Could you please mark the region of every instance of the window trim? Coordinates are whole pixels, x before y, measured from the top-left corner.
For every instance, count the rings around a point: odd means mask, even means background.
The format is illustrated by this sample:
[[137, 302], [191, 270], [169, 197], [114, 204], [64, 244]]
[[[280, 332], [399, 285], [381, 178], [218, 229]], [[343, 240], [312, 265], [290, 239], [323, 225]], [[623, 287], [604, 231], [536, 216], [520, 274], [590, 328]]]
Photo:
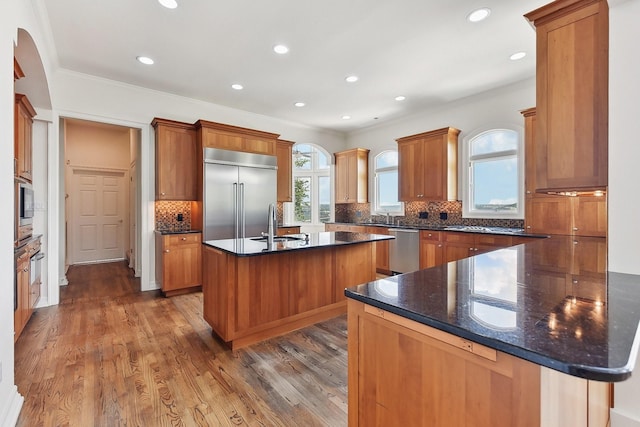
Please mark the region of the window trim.
[[319, 204], [320, 204], [319, 183], [319, 177], [329, 177], [330, 203], [330, 217], [328, 222], [334, 222], [334, 177], [332, 172], [333, 166], [333, 157], [325, 148], [313, 143], [301, 143], [293, 144], [292, 151], [292, 157], [296, 145], [307, 145], [320, 152], [327, 157], [327, 169], [316, 169], [317, 165], [317, 155], [312, 161], [311, 169], [307, 170], [297, 170], [295, 167], [295, 162], [292, 158], [292, 178], [291, 182], [292, 192], [292, 199], [291, 203], [295, 205], [295, 183], [296, 177], [310, 177], [311, 183], [311, 222], [301, 222], [296, 220], [295, 213], [293, 214], [292, 223], [297, 226], [324, 226], [325, 223], [319, 221], [320, 217]]
[[381, 172], [396, 171], [399, 175], [399, 165], [385, 167], [378, 169], [377, 166], [377, 158], [389, 152], [393, 152], [398, 153], [397, 148], [389, 148], [381, 151], [374, 156], [372, 164], [373, 168], [373, 193], [372, 197], [373, 201], [371, 205], [371, 215], [385, 215], [387, 214], [395, 216], [405, 216], [405, 206], [404, 202], [400, 201], [400, 210], [391, 210], [381, 209], [379, 205], [379, 184], [378, 173]]
[[[524, 130], [521, 126], [510, 124], [495, 124], [497, 125], [483, 127], [469, 134], [462, 139], [461, 176], [462, 212], [462, 218], [495, 219], [512, 219], [523, 220], [525, 215], [525, 194], [524, 183], [525, 171]], [[470, 209], [472, 205], [472, 197], [470, 184], [471, 154], [471, 142], [476, 138], [486, 133], [500, 130], [506, 130], [516, 132], [518, 136], [517, 146], [517, 150], [509, 150], [488, 154], [478, 155], [474, 156], [475, 160], [484, 159], [500, 158], [515, 154], [517, 158], [518, 176], [518, 208], [516, 212], [484, 211]]]

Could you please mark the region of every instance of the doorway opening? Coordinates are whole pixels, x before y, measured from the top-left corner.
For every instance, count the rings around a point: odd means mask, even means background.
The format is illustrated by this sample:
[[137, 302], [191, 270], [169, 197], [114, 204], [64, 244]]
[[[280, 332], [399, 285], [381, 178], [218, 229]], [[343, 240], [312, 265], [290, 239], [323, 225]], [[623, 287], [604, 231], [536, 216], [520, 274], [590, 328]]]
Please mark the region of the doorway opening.
[[102, 263], [125, 260], [136, 276], [140, 277], [140, 243], [138, 225], [140, 216], [139, 177], [137, 164], [140, 157], [140, 129], [79, 119], [63, 118], [61, 122], [64, 148], [65, 218], [64, 226], [66, 267], [77, 264]]

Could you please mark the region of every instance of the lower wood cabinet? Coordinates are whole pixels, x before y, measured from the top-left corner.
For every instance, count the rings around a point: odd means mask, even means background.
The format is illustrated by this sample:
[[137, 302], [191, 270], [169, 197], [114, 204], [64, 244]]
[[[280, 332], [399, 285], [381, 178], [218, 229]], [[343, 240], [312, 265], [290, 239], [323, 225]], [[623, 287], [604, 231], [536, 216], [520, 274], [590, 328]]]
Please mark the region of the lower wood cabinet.
[[[390, 274], [389, 255], [389, 241], [379, 241], [375, 243], [376, 247], [376, 272], [384, 274]], [[370, 226], [365, 228], [365, 232], [371, 234], [389, 235], [388, 229], [384, 227]]]
[[444, 246], [442, 240], [444, 232], [423, 230], [420, 233], [420, 250], [419, 263], [421, 270], [439, 265], [444, 262]]
[[511, 236], [477, 233], [455, 232], [443, 232], [444, 252], [444, 262], [450, 262], [487, 252], [494, 250], [511, 246], [514, 244], [513, 240]]
[[40, 297], [41, 279], [38, 277], [31, 278], [32, 274], [31, 269], [31, 257], [36, 255], [40, 251], [41, 245], [41, 237], [35, 237], [15, 253], [16, 269], [16, 307], [14, 311], [14, 342], [18, 339], [24, 328], [30, 319], [34, 309]]
[[353, 427], [384, 426], [534, 426], [606, 426], [609, 418], [610, 384], [581, 379], [558, 372], [360, 302], [348, 299], [348, 426]]
[[170, 296], [188, 292], [194, 290], [200, 289], [202, 284], [202, 256], [201, 233], [160, 234], [156, 232], [156, 280], [160, 285], [165, 296]]
[[607, 208], [606, 197], [586, 196], [571, 197], [565, 196], [533, 194], [526, 197], [525, 228], [528, 233], [586, 236], [597, 237], [605, 237], [607, 229]]
[[276, 233], [278, 236], [282, 236], [290, 234], [300, 234], [300, 226], [284, 226], [276, 228], [278, 229]]

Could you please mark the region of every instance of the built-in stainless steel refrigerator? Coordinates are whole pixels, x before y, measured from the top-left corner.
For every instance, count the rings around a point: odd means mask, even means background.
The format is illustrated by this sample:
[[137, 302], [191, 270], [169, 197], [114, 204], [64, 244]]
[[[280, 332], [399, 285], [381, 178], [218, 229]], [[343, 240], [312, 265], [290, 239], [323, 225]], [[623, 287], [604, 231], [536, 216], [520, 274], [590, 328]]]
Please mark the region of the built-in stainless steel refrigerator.
[[250, 237], [259, 236], [268, 229], [268, 214], [269, 204], [276, 204], [277, 192], [277, 161], [275, 156], [256, 154], [209, 148], [204, 148], [204, 195], [204, 239], [209, 240]]

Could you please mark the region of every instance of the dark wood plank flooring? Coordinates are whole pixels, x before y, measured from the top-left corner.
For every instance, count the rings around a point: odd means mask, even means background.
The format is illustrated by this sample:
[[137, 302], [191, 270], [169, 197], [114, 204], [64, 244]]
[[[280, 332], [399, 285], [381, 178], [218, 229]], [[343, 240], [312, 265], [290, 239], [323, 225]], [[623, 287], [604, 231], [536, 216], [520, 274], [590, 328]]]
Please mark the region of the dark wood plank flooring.
[[57, 306], [37, 309], [16, 345], [16, 384], [25, 401], [17, 426], [345, 426], [347, 421], [346, 315], [283, 336], [232, 352], [215, 336], [202, 317], [202, 293], [196, 293], [164, 299], [158, 292], [139, 292], [139, 282], [123, 262], [113, 263], [71, 267], [68, 273], [69, 285], [61, 289], [61, 303]]

